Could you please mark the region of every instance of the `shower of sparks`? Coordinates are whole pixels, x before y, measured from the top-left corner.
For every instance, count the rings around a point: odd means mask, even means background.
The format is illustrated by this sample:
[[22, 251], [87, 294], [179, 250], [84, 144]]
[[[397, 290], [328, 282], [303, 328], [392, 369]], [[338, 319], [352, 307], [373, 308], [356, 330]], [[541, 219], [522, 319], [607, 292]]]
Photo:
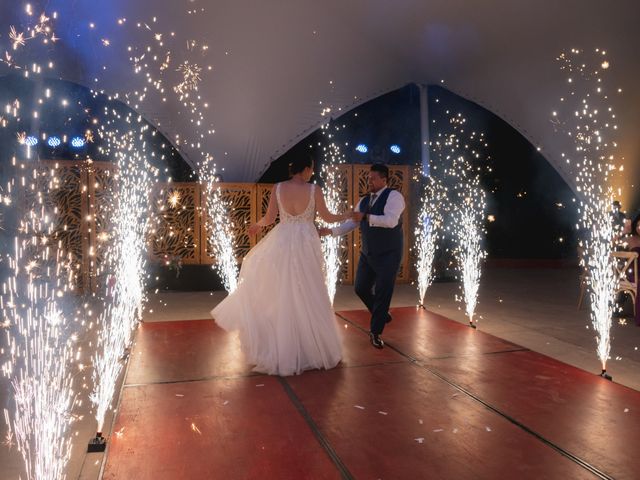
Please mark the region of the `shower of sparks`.
[[415, 249], [417, 256], [417, 262], [416, 267], [419, 298], [419, 304], [424, 306], [424, 300], [426, 292], [434, 280], [434, 262], [439, 240], [442, 236], [442, 230], [444, 226], [444, 214], [446, 207], [447, 192], [440, 180], [433, 176], [424, 178], [425, 185], [423, 191], [417, 225], [415, 229]]
[[[130, 47], [130, 57], [135, 73], [143, 73], [150, 88], [144, 87], [134, 95], [127, 96], [127, 103], [138, 111], [140, 103], [150, 101], [150, 94], [157, 95], [155, 101], [168, 102], [176, 102], [182, 115], [187, 117], [192, 128], [189, 132], [176, 133], [173, 140], [178, 148], [188, 157], [201, 160], [194, 160], [205, 197], [206, 212], [204, 212], [206, 222], [208, 249], [216, 259], [214, 267], [219, 272], [227, 292], [233, 292], [237, 286], [238, 276], [238, 266], [236, 258], [236, 242], [231, 217], [232, 205], [228, 204], [223, 195], [219, 185], [219, 174], [209, 152], [204, 151], [204, 138], [214, 133], [214, 129], [206, 124], [203, 112], [210, 105], [198, 94], [198, 87], [202, 79], [203, 67], [189, 58], [182, 60], [177, 67], [171, 68], [172, 63], [181, 55], [206, 54], [207, 48], [193, 50], [194, 40], [183, 43], [172, 35], [152, 30], [157, 23], [155, 17], [151, 23], [138, 23], [138, 28], [149, 37], [148, 44], [140, 47]], [[172, 84], [171, 71], [181, 74], [180, 82], [171, 89], [167, 89], [166, 85]], [[166, 94], [171, 90], [175, 93], [175, 97]], [[187, 45], [186, 50], [180, 48], [181, 43]]]
[[[97, 114], [91, 119], [93, 130], [86, 129], [85, 141], [94, 142], [94, 133], [100, 137], [99, 144], [108, 144], [109, 155], [117, 164], [115, 201], [109, 206], [107, 232], [98, 233], [98, 239], [106, 247], [100, 268], [107, 278], [107, 294], [97, 322], [92, 319], [84, 327], [97, 329], [96, 349], [91, 365], [77, 365], [67, 369], [67, 362], [79, 359], [79, 349], [73, 345], [79, 335], [68, 335], [66, 318], [53, 303], [26, 313], [21, 310], [28, 304], [4, 296], [17, 291], [23, 298], [66, 300], [65, 291], [45, 284], [50, 268], [46, 260], [32, 255], [21, 263], [19, 274], [34, 281], [26, 294], [21, 291], [24, 282], [10, 279], [0, 300], [4, 316], [0, 325], [0, 333], [10, 341], [11, 362], [2, 364], [3, 373], [11, 378], [15, 393], [15, 406], [9, 403], [5, 415], [9, 425], [6, 443], [16, 445], [24, 456], [28, 478], [64, 478], [64, 469], [70, 454], [69, 427], [74, 417], [69, 413], [74, 401], [68, 372], [92, 371], [93, 391], [91, 395], [99, 430], [103, 428], [130, 345], [132, 332], [140, 316], [145, 299], [144, 287], [145, 241], [149, 220], [147, 216], [152, 171], [146, 161], [151, 155], [144, 145], [143, 134], [148, 127], [134, 117], [121, 118], [114, 110], [114, 115], [130, 124], [131, 132], [117, 132]], [[177, 101], [179, 114], [190, 119], [190, 132], [175, 132], [174, 142], [178, 147], [198, 152], [200, 158], [210, 158], [203, 146], [205, 136], [214, 134], [213, 128], [206, 124], [202, 111], [209, 107], [197, 92], [204, 68], [190, 60], [175, 64], [181, 53], [178, 48], [164, 48], [171, 35], [151, 32], [156, 20], [142, 27], [154, 36], [148, 45], [133, 46], [131, 60], [144, 83], [137, 91], [115, 94], [113, 98], [124, 102], [136, 111], [151, 110], [146, 106], [159, 101]], [[48, 16], [33, 17], [31, 26], [17, 26], [0, 36], [8, 40], [0, 52], [0, 63], [10, 68], [24, 70], [24, 78], [45, 74], [53, 68], [54, 62], [34, 63], [28, 50], [41, 42], [31, 41], [40, 38], [44, 44], [57, 41]], [[25, 114], [17, 100], [2, 106], [0, 125], [4, 128], [11, 124], [24, 125]], [[230, 225], [226, 211], [218, 216], [216, 225]], [[118, 45], [105, 39], [99, 43], [102, 48], [117, 49]], [[37, 246], [49, 252], [50, 258], [56, 250], [51, 243]], [[43, 96], [44, 102], [53, 101], [56, 95], [47, 89]], [[30, 152], [25, 132], [20, 138], [26, 151]], [[27, 226], [22, 226], [20, 236], [30, 235]], [[197, 53], [203, 56], [207, 49], [204, 45]], [[38, 138], [49, 138], [44, 132], [38, 132]], [[18, 330], [23, 324], [32, 329]], [[237, 265], [232, 280], [237, 278]], [[160, 97], [151, 99], [151, 92]], [[175, 90], [165, 85], [177, 85]], [[156, 120], [157, 127], [165, 126]]]
[[474, 317], [480, 283], [482, 262], [487, 255], [483, 247], [484, 239], [486, 234], [484, 225], [486, 205], [486, 193], [480, 184], [480, 174], [483, 168], [480, 162], [486, 160], [483, 151], [486, 146], [484, 134], [471, 130], [468, 126], [466, 120], [460, 113], [449, 119], [448, 132], [438, 134], [431, 146], [443, 161], [450, 195], [449, 202], [452, 210], [451, 223], [447, 228], [452, 234], [455, 243], [454, 254], [462, 285], [465, 312], [471, 325], [478, 321]]
[[13, 43], [13, 50], [17, 50], [19, 46], [24, 46], [25, 44], [24, 33], [18, 33], [13, 25], [12, 27], [11, 25], [10, 30], [9, 37]]
[[[109, 144], [110, 155], [118, 165], [116, 198], [109, 210], [111, 225], [108, 232], [99, 232], [98, 237], [103, 244], [108, 243], [100, 269], [106, 274], [108, 294], [98, 322], [89, 322], [97, 328], [97, 350], [92, 359], [93, 391], [91, 395], [99, 430], [103, 429], [106, 416], [114, 396], [116, 382], [121, 372], [135, 326], [144, 303], [144, 287], [145, 231], [148, 227], [147, 209], [149, 202], [150, 168], [147, 164], [142, 134], [146, 128], [139, 119], [123, 118], [133, 128], [128, 132], [115, 132], [97, 116], [92, 118], [93, 130], [85, 130], [86, 142], [94, 142], [94, 133], [100, 136], [100, 143]], [[132, 46], [130, 59], [144, 83], [138, 90], [113, 95], [112, 99], [124, 102], [134, 110], [149, 111], [148, 105], [161, 101], [177, 102], [177, 112], [190, 120], [190, 131], [184, 132], [176, 131], [173, 140], [188, 158], [185, 148], [196, 151], [199, 158], [210, 158], [203, 145], [205, 136], [214, 134], [212, 126], [206, 124], [202, 112], [209, 104], [202, 100], [197, 90], [201, 79], [201, 60], [175, 63], [181, 52], [175, 46], [165, 47], [172, 35], [153, 32], [155, 20], [138, 27], [154, 36], [147, 45]], [[25, 78], [42, 74], [53, 68], [54, 62], [34, 63], [27, 50], [38, 42], [31, 41], [39, 37], [44, 44], [57, 41], [48, 16], [32, 17], [37, 25], [15, 27], [0, 37], [9, 38], [0, 62], [11, 68], [24, 70]], [[58, 446], [62, 453], [55, 460], [66, 464], [69, 448], [64, 431], [51, 427], [46, 435], [31, 424], [40, 418], [24, 412], [26, 434], [20, 437], [19, 424], [11, 423], [11, 440], [20, 447], [20, 438], [35, 439], [37, 443], [29, 451], [30, 459], [44, 455], [47, 448]], [[3, 106], [0, 125], [5, 127], [15, 121], [21, 125], [21, 105], [17, 101]], [[33, 276], [44, 270], [46, 262], [30, 260], [21, 265], [23, 275]], [[28, 466], [31, 470], [30, 478], [63, 478], [59, 476], [42, 474]], [[218, 216], [217, 225], [231, 225], [226, 211]], [[14, 324], [5, 320], [0, 325], [3, 333], [12, 331]], [[68, 397], [63, 388], [57, 388], [60, 402]], [[18, 308], [8, 300], [2, 305], [3, 310]], [[116, 49], [119, 45], [100, 42], [102, 48]], [[50, 417], [62, 409], [53, 405], [48, 412]], [[56, 96], [47, 89], [44, 98], [45, 102]], [[51, 341], [53, 346], [67, 336], [60, 335]], [[64, 318], [52, 310], [48, 319]], [[60, 353], [55, 367], [62, 366], [64, 357]], [[30, 382], [45, 381], [44, 377], [24, 380]], [[203, 56], [207, 49], [204, 45], [197, 53]], [[157, 127], [167, 127], [155, 118]], [[48, 350], [42, 350], [39, 355], [48, 355]], [[50, 374], [59, 373], [56, 368], [52, 368]], [[176, 90], [165, 86], [177, 84]], [[13, 419], [13, 412], [9, 408], [9, 418]], [[27, 141], [26, 132], [22, 137], [23, 142]], [[58, 324], [49, 321], [50, 328]], [[126, 21], [119, 21], [119, 25], [125, 26]], [[28, 153], [30, 146], [22, 146]], [[159, 97], [150, 99], [152, 93]], [[223, 203], [213, 201], [218, 206]]]
[[201, 81], [201, 74], [202, 68], [193, 62], [193, 64], [188, 61], [184, 61], [181, 65], [178, 66], [177, 70], [182, 76], [182, 81], [174, 87], [175, 92], [181, 95], [183, 95], [190, 91], [197, 91], [199, 85]]
[[613, 96], [621, 90], [611, 90], [605, 84], [602, 77], [611, 69], [604, 50], [596, 49], [590, 53], [573, 48], [569, 53], [562, 53], [557, 59], [561, 68], [567, 75], [567, 94], [560, 99], [560, 108], [552, 113], [552, 122], [558, 131], [568, 135], [574, 142], [575, 150], [572, 155], [561, 155], [576, 171], [576, 187], [579, 197], [579, 219], [580, 245], [584, 253], [580, 263], [586, 269], [591, 303], [590, 320], [597, 334], [597, 354], [604, 372], [610, 351], [610, 331], [615, 302], [615, 295], [618, 279], [615, 272], [615, 260], [612, 256], [616, 232], [612, 212], [613, 190], [609, 184], [610, 176], [616, 171], [615, 160], [616, 142], [612, 139], [618, 127], [616, 117], [611, 104]]
[[238, 279], [238, 266], [235, 251], [235, 241], [234, 229], [229, 214], [231, 207], [221, 193], [215, 165], [210, 158], [206, 158], [199, 166], [198, 173], [205, 197], [206, 209], [206, 219], [207, 239], [209, 248], [216, 260], [215, 267], [221, 277], [226, 290], [230, 293], [236, 290]]
[[[190, 130], [174, 133], [173, 142], [186, 158], [207, 159], [211, 154], [204, 149], [204, 141], [206, 137], [214, 134], [214, 128], [207, 123], [203, 113], [210, 104], [200, 96], [197, 88], [202, 80], [202, 73], [205, 69], [193, 59], [180, 57], [196, 55], [193, 51], [185, 50], [184, 43], [171, 32], [171, 34], [155, 31], [158, 19], [154, 18], [149, 23], [141, 22], [136, 24], [139, 33], [148, 38], [145, 44], [128, 46], [129, 59], [133, 67], [134, 73], [144, 77], [145, 85], [135, 92], [121, 95], [134, 110], [140, 111], [145, 102], [154, 103], [171, 103], [180, 115], [189, 119]], [[200, 56], [206, 55], [206, 50], [197, 50]], [[163, 122], [159, 119], [155, 125], [162, 128]], [[210, 71], [213, 67], [207, 66], [206, 70]], [[175, 73], [179, 74], [179, 79], [175, 79]], [[198, 164], [197, 159], [190, 164]], [[121, 26], [125, 28], [126, 24], [122, 22]], [[175, 85], [168, 89], [167, 85]], [[174, 130], [178, 126], [172, 125]], [[169, 94], [175, 92], [175, 96]]]
[[[321, 171], [321, 175], [324, 185], [324, 193], [327, 206], [332, 213], [346, 210], [346, 202], [342, 194], [344, 190], [343, 184], [344, 176], [341, 172], [339, 165], [345, 162], [344, 156], [341, 152], [340, 147], [332, 140], [333, 135], [330, 131], [333, 127], [328, 123], [322, 126], [322, 131], [329, 144], [323, 147], [324, 155]], [[324, 257], [325, 269], [325, 281], [330, 299], [332, 303], [335, 297], [336, 289], [340, 274], [342, 263], [343, 237], [328, 235], [321, 238], [321, 243]], [[323, 227], [330, 227], [334, 225], [319, 221]]]
[[73, 363], [76, 353], [72, 331], [74, 325], [63, 312], [62, 303], [71, 289], [71, 260], [61, 249], [61, 244], [55, 237], [54, 225], [56, 220], [55, 212], [49, 211], [47, 199], [51, 191], [59, 186], [56, 182], [54, 170], [49, 172], [48, 188], [43, 189], [40, 180], [41, 173], [34, 169], [29, 177], [15, 178], [10, 182], [8, 191], [24, 190], [27, 194], [22, 196], [25, 200], [18, 208], [21, 218], [8, 260], [8, 278], [3, 281], [0, 305], [5, 324], [7, 346], [0, 349], [6, 354], [2, 364], [2, 374], [10, 380], [13, 398], [4, 414], [8, 427], [7, 441], [16, 446], [24, 459], [26, 479], [64, 479], [66, 466], [71, 454], [71, 441], [70, 428], [74, 420], [72, 413], [75, 397], [73, 386]]
[[[15, 26], [11, 25], [7, 36], [11, 42], [11, 50], [18, 51], [22, 49], [30, 42], [37, 39], [41, 39], [43, 44], [53, 43], [57, 41], [50, 18], [43, 13], [39, 16], [35, 22], [26, 26], [24, 31], [19, 31]], [[31, 64], [19, 64], [14, 60], [14, 56], [9, 53], [9, 51], [5, 51], [4, 57], [0, 59], [0, 63], [4, 63], [11, 68], [26, 70], [39, 71], [39, 66]], [[54, 20], [58, 16], [53, 13]], [[30, 17], [34, 15], [28, 13]]]
[[178, 191], [173, 191], [168, 198], [168, 202], [171, 206], [172, 208], [176, 208], [178, 205], [180, 201], [180, 192]]
[[[13, 195], [17, 198], [12, 209], [17, 218], [11, 226], [16, 235], [13, 242], [2, 243], [6, 263], [0, 302], [3, 318], [1, 325], [8, 346], [2, 346], [2, 372], [10, 381], [12, 397], [7, 403], [4, 415], [8, 428], [6, 444], [17, 447], [24, 460], [24, 479], [64, 479], [71, 453], [71, 427], [76, 417], [71, 413], [76, 400], [73, 385], [82, 348], [77, 346], [76, 321], [66, 308], [73, 303], [71, 292], [77, 262], [63, 251], [64, 239], [59, 237], [58, 212], [52, 200], [62, 187], [55, 168], [42, 171], [12, 158], [13, 166], [30, 174], [13, 177], [9, 182], [7, 192], [2, 199], [4, 205], [10, 204]], [[50, 61], [43, 66], [33, 61], [33, 40], [40, 38], [43, 44], [56, 41], [48, 15], [41, 14], [34, 23], [19, 30], [11, 26], [8, 36], [12, 44], [12, 52], [5, 51], [0, 61], [9, 68], [24, 70], [24, 78], [39, 75], [55, 64]], [[21, 116], [21, 102], [16, 100], [5, 105], [0, 127], [16, 130], [23, 124]], [[18, 133], [18, 145], [25, 145], [26, 137]], [[30, 160], [31, 146], [27, 145], [26, 150], [20, 149]], [[34, 13], [27, 7], [27, 14], [31, 17]]]
[[138, 121], [139, 129], [122, 134], [105, 126], [101, 131], [117, 163], [115, 200], [110, 213], [112, 241], [106, 251], [104, 269], [113, 280], [109, 283], [103, 309], [100, 315], [97, 347], [93, 357], [93, 370], [94, 390], [90, 396], [95, 408], [95, 415], [98, 425], [97, 432], [102, 432], [106, 415], [113, 399], [118, 378], [123, 368], [131, 342], [132, 333], [141, 317], [146, 295], [144, 290], [147, 235], [149, 223], [149, 201], [152, 186], [151, 167], [147, 162], [147, 154], [144, 136], [149, 127]]
[[[11, 202], [11, 200], [9, 196], [5, 196], [3, 190], [0, 186], [0, 206], [8, 206]], [[3, 226], [3, 222], [4, 218], [2, 209], [0, 209], [0, 231], [4, 229]], [[0, 258], [0, 262], [2, 261]]]
[[480, 185], [480, 174], [462, 157], [458, 157], [454, 162], [454, 167], [450, 174], [458, 179], [458, 183], [454, 191], [456, 207], [452, 215], [453, 223], [452, 227], [456, 241], [455, 254], [462, 281], [466, 314], [471, 325], [478, 321], [474, 317], [480, 282], [482, 261], [487, 256], [482, 246], [485, 235], [484, 224], [486, 205], [486, 194]]

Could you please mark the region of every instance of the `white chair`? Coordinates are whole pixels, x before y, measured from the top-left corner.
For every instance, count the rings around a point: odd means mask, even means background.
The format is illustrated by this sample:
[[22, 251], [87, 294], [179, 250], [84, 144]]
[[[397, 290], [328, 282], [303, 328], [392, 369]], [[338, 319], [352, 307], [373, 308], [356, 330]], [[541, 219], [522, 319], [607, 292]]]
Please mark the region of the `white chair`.
[[[636, 311], [637, 286], [638, 282], [638, 252], [616, 251], [611, 254], [616, 260], [614, 266], [618, 283], [616, 287], [616, 294], [623, 292], [629, 293], [633, 299], [634, 316]], [[578, 303], [578, 310], [581, 306], [588, 286], [589, 279], [587, 269], [583, 268], [580, 278], [580, 293]], [[584, 253], [579, 251], [579, 255]]]
[[618, 251], [612, 253], [612, 256], [617, 260], [615, 264], [616, 272], [618, 279], [618, 283], [616, 293], [625, 292], [629, 293], [632, 297], [634, 310], [634, 316], [636, 311], [637, 286], [638, 282], [638, 252]]

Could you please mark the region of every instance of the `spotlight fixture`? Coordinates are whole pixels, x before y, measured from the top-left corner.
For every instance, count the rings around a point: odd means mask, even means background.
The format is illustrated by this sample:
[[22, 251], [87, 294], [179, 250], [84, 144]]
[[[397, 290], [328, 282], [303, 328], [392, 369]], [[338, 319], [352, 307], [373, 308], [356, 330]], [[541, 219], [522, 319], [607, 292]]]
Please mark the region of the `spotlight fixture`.
[[364, 154], [368, 152], [368, 148], [367, 145], [363, 144], [359, 144], [355, 149], [360, 153]]
[[71, 146], [75, 148], [81, 148], [85, 146], [85, 141], [82, 137], [76, 136], [71, 139]]
[[395, 144], [394, 144], [390, 146], [390, 148], [391, 152], [395, 154], [399, 154], [401, 153], [401, 149], [399, 145]]
[[29, 136], [25, 138], [24, 143], [26, 145], [30, 147], [32, 147], [38, 144], [38, 138], [34, 136]]
[[54, 148], [59, 146], [61, 144], [61, 140], [59, 137], [55, 136], [52, 136], [48, 138], [47, 143], [49, 146]]

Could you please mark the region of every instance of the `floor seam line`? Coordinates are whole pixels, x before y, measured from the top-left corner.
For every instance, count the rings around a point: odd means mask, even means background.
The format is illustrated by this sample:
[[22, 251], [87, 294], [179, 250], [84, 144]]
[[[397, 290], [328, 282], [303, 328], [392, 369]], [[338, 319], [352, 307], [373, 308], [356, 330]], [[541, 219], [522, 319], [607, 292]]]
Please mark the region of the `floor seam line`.
[[348, 469], [328, 440], [322, 433], [310, 414], [304, 406], [302, 402], [292, 389], [290, 385], [284, 377], [278, 377], [279, 382], [283, 388], [287, 396], [307, 424], [318, 441], [338, 470], [344, 480], [352, 480], [355, 478]]
[[[455, 382], [449, 379], [434, 368], [425, 364], [411, 355], [405, 353], [387, 342], [384, 342], [386, 346], [408, 359], [413, 364], [427, 371], [441, 380], [465, 394], [468, 397], [506, 420], [532, 436], [557, 452], [596, 476], [604, 480], [615, 480], [613, 477], [601, 471], [596, 467], [574, 454], [554, 443], [509, 415], [508, 415]], [[335, 313], [342, 319], [348, 322], [364, 333], [368, 333], [368, 331], [353, 321], [345, 317], [338, 313]]]
[[[215, 375], [195, 378], [176, 380], [159, 381], [135, 383], [125, 383], [122, 388], [128, 388], [157, 385], [168, 385], [185, 383], [192, 383], [213, 380], [229, 380], [251, 378], [260, 378], [270, 376], [265, 374], [255, 374], [221, 376]], [[357, 365], [343, 365], [338, 368], [345, 369], [391, 365], [400, 364], [410, 362], [406, 359], [403, 360], [391, 361]]]

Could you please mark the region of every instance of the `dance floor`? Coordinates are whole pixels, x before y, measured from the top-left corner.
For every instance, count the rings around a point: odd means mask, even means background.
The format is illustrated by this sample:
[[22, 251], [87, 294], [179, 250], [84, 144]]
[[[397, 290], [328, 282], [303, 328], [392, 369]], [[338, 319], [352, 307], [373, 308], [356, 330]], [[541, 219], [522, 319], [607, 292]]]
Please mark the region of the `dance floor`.
[[392, 309], [393, 320], [383, 334], [387, 347], [376, 351], [367, 341], [368, 313], [361, 311], [340, 312], [335, 316], [344, 332], [345, 358], [334, 370], [306, 372], [300, 376], [281, 378], [251, 373], [240, 351], [237, 336], [221, 331], [211, 320], [144, 323], [138, 331], [108, 449], [104, 479], [440, 479], [482, 479], [515, 478], [527, 479], [638, 478], [640, 467], [640, 392], [620, 385], [432, 313], [409, 307]]

